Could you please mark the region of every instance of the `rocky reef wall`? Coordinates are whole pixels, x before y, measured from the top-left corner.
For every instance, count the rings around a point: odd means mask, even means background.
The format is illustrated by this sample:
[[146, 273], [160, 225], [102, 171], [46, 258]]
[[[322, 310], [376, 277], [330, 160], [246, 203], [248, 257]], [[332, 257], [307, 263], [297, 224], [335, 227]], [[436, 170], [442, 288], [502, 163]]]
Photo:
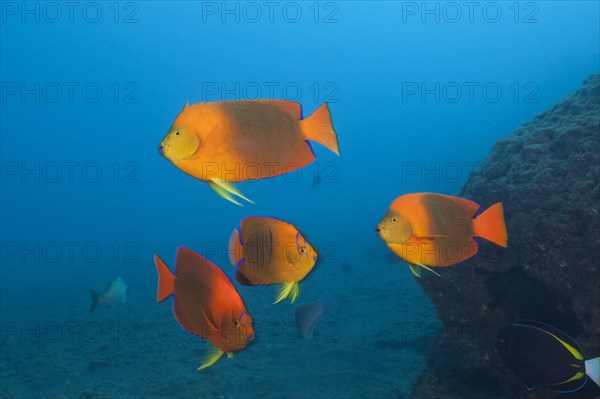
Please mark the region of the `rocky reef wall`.
[[[510, 248], [502, 249], [482, 240], [479, 253], [473, 258], [444, 270], [441, 279], [429, 273], [418, 281], [434, 303], [446, 330], [436, 340], [428, 358], [428, 367], [413, 386], [413, 398], [478, 398], [554, 398], [560, 395], [542, 389], [526, 390], [523, 385], [504, 365], [494, 349], [498, 328], [518, 318], [536, 319], [558, 327], [569, 334], [581, 345], [586, 358], [600, 356], [600, 77], [596, 74], [585, 80], [584, 86], [497, 143], [489, 156], [464, 186], [460, 196], [474, 201], [486, 208], [499, 200], [504, 203]], [[593, 383], [588, 383], [586, 390], [560, 397], [595, 397], [600, 394]]]

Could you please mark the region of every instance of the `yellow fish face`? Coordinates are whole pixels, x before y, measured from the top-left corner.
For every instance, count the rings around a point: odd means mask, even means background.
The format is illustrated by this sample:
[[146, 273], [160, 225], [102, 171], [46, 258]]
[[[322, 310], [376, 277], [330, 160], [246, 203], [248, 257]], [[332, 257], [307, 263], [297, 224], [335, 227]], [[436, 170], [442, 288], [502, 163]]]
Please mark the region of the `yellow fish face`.
[[306, 240], [297, 232], [295, 243], [289, 243], [285, 249], [285, 256], [287, 261], [292, 265], [295, 270], [310, 271], [314, 266], [318, 259], [318, 254]]
[[200, 141], [197, 135], [192, 131], [184, 127], [176, 126], [172, 126], [171, 128], [159, 145], [158, 148], [160, 154], [173, 163], [191, 158], [196, 152], [200, 146]]
[[390, 209], [375, 228], [376, 233], [382, 240], [388, 244], [399, 244], [408, 240], [413, 233], [412, 227], [409, 221], [398, 211]]

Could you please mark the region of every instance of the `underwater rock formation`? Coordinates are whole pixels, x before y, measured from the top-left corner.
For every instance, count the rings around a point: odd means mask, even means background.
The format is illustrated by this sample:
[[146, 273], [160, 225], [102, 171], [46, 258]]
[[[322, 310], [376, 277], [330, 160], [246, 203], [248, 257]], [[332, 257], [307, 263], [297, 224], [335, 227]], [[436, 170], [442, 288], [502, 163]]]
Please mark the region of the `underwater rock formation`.
[[590, 381], [585, 389], [573, 394], [559, 394], [541, 389], [528, 390], [505, 366], [494, 350], [499, 327], [516, 319], [524, 318], [543, 321], [564, 331], [579, 343], [586, 359], [600, 355], [600, 76], [596, 74], [586, 80], [583, 87], [496, 143], [491, 154], [473, 174], [459, 195], [479, 203], [483, 209], [498, 201], [504, 202], [510, 248], [502, 249], [482, 240], [479, 253], [473, 258], [444, 270], [441, 279], [429, 273], [418, 281], [434, 303], [446, 330], [436, 339], [428, 360], [428, 367], [413, 385], [413, 398], [555, 398], [596, 397], [600, 392]]

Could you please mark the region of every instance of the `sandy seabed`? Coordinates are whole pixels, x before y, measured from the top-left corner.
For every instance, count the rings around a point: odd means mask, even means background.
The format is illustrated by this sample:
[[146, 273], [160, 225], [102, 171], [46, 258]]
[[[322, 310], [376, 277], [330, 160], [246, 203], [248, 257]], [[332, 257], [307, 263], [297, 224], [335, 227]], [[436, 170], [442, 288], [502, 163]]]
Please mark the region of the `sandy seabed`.
[[406, 265], [378, 260], [329, 265], [334, 273], [316, 273], [303, 282], [297, 304], [318, 299], [326, 289], [337, 301], [335, 308], [323, 316], [311, 339], [301, 339], [294, 323], [294, 305], [288, 303], [272, 305], [276, 287], [237, 287], [254, 319], [258, 340], [229, 360], [225, 356], [214, 366], [202, 372], [195, 371], [209, 347], [205, 341], [188, 333], [179, 326], [173, 317], [171, 303], [155, 303], [155, 275], [150, 275], [144, 282], [128, 281], [131, 293], [127, 305], [112, 309], [102, 307], [92, 314], [87, 313], [89, 302], [87, 286], [59, 290], [54, 296], [50, 290], [17, 291], [3, 290], [1, 308], [0, 398], [370, 398], [409, 398], [412, 384], [424, 366], [429, 344], [438, 323], [433, 306], [415, 282]]

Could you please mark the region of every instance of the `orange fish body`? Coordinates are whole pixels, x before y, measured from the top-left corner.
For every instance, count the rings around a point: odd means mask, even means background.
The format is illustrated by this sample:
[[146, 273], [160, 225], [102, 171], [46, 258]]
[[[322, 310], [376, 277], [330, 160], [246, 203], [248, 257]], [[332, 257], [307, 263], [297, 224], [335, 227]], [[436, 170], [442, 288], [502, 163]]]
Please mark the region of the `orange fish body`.
[[199, 103], [185, 107], [175, 120], [169, 131], [159, 146], [159, 151], [180, 170], [200, 180], [208, 182], [222, 196], [227, 199], [232, 194], [246, 200], [227, 183], [267, 178], [287, 173], [303, 167], [313, 162], [316, 158], [307, 140], [317, 141], [339, 155], [339, 147], [326, 102], [307, 119], [301, 119], [301, 105], [296, 102], [277, 100], [254, 100], [252, 101], [227, 101], [207, 103]]
[[478, 244], [474, 237], [482, 237], [503, 247], [507, 247], [507, 234], [503, 214], [502, 203], [496, 203], [476, 217], [480, 205], [466, 199], [438, 194], [428, 193], [415, 193], [401, 196], [394, 201], [376, 229], [377, 233], [396, 254], [411, 265], [444, 267], [452, 265], [474, 256], [478, 250]]
[[283, 289], [289, 290], [288, 295], [292, 293], [292, 303], [297, 295], [297, 283], [306, 277], [314, 266], [318, 258], [317, 253], [298, 230], [292, 224], [278, 219], [266, 217], [247, 217], [240, 222], [240, 230], [233, 230], [229, 245], [231, 262], [236, 268], [236, 279], [240, 284], [249, 285], [283, 284]]
[[174, 294], [173, 312], [176, 319], [185, 330], [205, 339], [222, 352], [230, 353], [244, 349], [254, 338], [254, 331], [252, 325], [252, 319], [247, 311], [242, 299], [235, 288], [221, 269], [197, 253], [186, 247], [179, 247], [177, 251], [175, 267], [176, 272], [174, 276], [164, 262], [156, 254], [154, 258], [159, 277], [158, 286], [157, 301], [162, 301]]

